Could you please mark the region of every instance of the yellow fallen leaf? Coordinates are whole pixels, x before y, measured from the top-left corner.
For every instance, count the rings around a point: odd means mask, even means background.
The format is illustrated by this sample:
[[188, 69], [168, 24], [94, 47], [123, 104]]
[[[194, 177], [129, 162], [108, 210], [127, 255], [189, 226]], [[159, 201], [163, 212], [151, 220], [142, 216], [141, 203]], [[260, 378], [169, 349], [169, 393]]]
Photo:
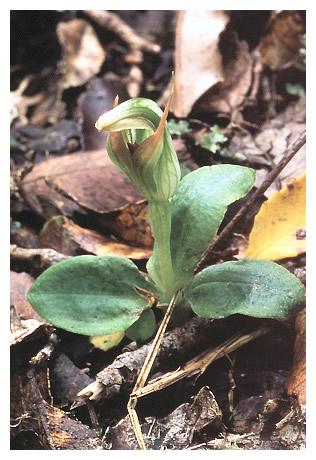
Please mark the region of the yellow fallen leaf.
[[250, 234], [248, 248], [246, 254], [246, 258], [260, 258], [270, 260], [278, 260], [284, 258], [297, 256], [299, 254], [306, 252], [306, 172], [298, 178], [292, 181], [280, 191], [276, 192], [264, 203], [255, 219], [253, 228]]
[[116, 332], [118, 333], [107, 334], [109, 335], [97, 336], [90, 336], [89, 339], [90, 343], [94, 345], [95, 347], [100, 349], [103, 351], [107, 351], [112, 348], [116, 346], [120, 343], [123, 338], [125, 334], [124, 332]]

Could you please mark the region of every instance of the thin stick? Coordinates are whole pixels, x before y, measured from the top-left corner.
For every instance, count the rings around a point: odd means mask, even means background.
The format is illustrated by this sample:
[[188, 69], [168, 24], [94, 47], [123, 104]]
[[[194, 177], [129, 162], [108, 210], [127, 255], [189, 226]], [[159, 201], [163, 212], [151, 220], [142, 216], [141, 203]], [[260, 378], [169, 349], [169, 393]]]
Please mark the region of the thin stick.
[[141, 430], [139, 420], [135, 409], [137, 402], [137, 396], [135, 393], [139, 390], [144, 386], [153, 364], [155, 358], [158, 352], [160, 344], [169, 321], [173, 311], [179, 291], [177, 291], [172, 298], [169, 304], [163, 319], [153, 342], [152, 347], [146, 358], [137, 380], [133, 390], [130, 396], [129, 401], [127, 407], [131, 420], [138, 443], [142, 450], [146, 450], [145, 444]]
[[197, 264], [195, 268], [194, 273], [201, 271], [206, 260], [213, 250], [215, 246], [231, 232], [236, 223], [246, 216], [247, 213], [259, 197], [264, 194], [264, 193], [278, 176], [283, 169], [301, 148], [306, 142], [306, 131], [304, 131], [284, 154], [280, 161], [272, 170], [256, 191], [252, 196], [234, 217], [226, 226], [220, 234], [213, 239]]

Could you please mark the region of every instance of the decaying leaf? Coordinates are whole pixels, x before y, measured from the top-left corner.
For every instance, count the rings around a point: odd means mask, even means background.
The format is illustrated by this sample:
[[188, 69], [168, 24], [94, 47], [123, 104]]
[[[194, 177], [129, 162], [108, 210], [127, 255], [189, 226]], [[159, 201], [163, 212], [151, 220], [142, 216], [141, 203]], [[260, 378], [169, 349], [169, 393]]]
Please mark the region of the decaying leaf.
[[98, 73], [105, 58], [105, 51], [101, 45], [91, 25], [83, 19], [74, 19], [68, 22], [60, 22], [57, 26], [56, 32], [62, 48], [62, 60], [60, 64], [63, 72], [63, 84], [64, 88], [83, 85], [92, 77]]
[[230, 113], [243, 103], [252, 83], [253, 75], [253, 64], [246, 41], [240, 41], [235, 31], [224, 30], [229, 20], [229, 15], [224, 11], [197, 11], [182, 11], [178, 13], [176, 32], [175, 65], [175, 100], [173, 109], [176, 116], [181, 117], [187, 116], [192, 109], [200, 111]]
[[303, 21], [299, 11], [284, 10], [274, 14], [268, 25], [265, 35], [261, 39], [259, 45], [259, 50], [263, 58], [263, 62], [273, 70], [279, 70], [293, 63], [298, 58], [299, 50], [303, 47], [302, 38], [305, 29]]
[[[71, 218], [75, 212], [87, 215], [96, 220], [105, 228], [110, 230], [125, 241], [135, 245], [151, 246], [153, 241], [148, 220], [146, 203], [141, 195], [125, 175], [116, 168], [103, 150], [96, 150], [76, 153], [58, 158], [50, 159], [35, 166], [31, 172], [24, 177], [22, 184], [23, 194], [29, 206], [37, 213], [46, 219], [60, 214]], [[132, 205], [129, 209], [127, 205]]]
[[211, 111], [231, 114], [233, 110], [241, 106], [245, 100], [251, 86], [253, 77], [253, 62], [248, 49], [248, 45], [246, 41], [240, 41], [236, 32], [232, 31], [224, 31], [221, 36], [219, 44], [219, 48], [222, 56], [223, 80], [210, 88], [196, 104], [199, 110], [208, 112]]
[[52, 450], [86, 450], [105, 449], [105, 447], [95, 431], [78, 421], [72, 419], [63, 411], [47, 403], [46, 401], [42, 400], [40, 406], [37, 406], [36, 413], [32, 415], [37, 417], [39, 427], [37, 430], [40, 434], [41, 442], [45, 449]]
[[295, 326], [296, 332], [296, 338], [294, 348], [294, 354], [293, 367], [287, 381], [287, 390], [288, 394], [297, 397], [298, 401], [301, 405], [306, 405], [306, 308], [297, 315]]
[[[238, 151], [242, 152], [248, 159], [256, 164], [261, 164], [271, 168], [271, 159], [276, 165], [281, 160], [285, 152], [306, 128], [306, 98], [302, 98], [290, 104], [275, 117], [264, 122], [261, 126], [258, 132], [253, 135], [240, 131], [236, 131], [227, 148], [234, 152]], [[281, 172], [277, 181], [274, 181], [265, 193], [265, 197], [270, 197], [275, 191], [287, 185], [291, 180], [296, 178], [306, 171], [306, 149], [304, 145], [300, 150]], [[256, 181], [255, 186], [259, 187], [270, 171], [265, 168], [256, 169]]]
[[[176, 408], [173, 412], [165, 417], [157, 419], [150, 417], [146, 418], [146, 423], [142, 424], [142, 429], [148, 449], [171, 450], [186, 449], [191, 443], [194, 433], [199, 431], [207, 426], [214, 433], [218, 432], [223, 428], [222, 421], [222, 413], [214, 396], [208, 387], [202, 387], [191, 403], [185, 403]], [[139, 448], [138, 444], [135, 437], [129, 417], [126, 417], [115, 426], [108, 429], [105, 439], [108, 446], [112, 449], [129, 449], [134, 450]]]
[[222, 58], [218, 48], [219, 35], [224, 29], [229, 19], [227, 15], [224, 11], [214, 10], [209, 11], [191, 10], [189, 11], [180, 11], [178, 15], [176, 29], [175, 72], [175, 87], [174, 112], [176, 116], [181, 117], [187, 116], [191, 110], [193, 105], [196, 101], [204, 92], [217, 83], [224, 80], [224, 76], [222, 66]]
[[297, 179], [292, 181], [284, 188], [279, 192], [275, 192], [262, 206], [255, 219], [254, 226], [249, 237], [249, 242], [246, 257], [253, 258], [260, 258], [270, 260], [277, 260], [288, 257], [294, 257], [306, 251], [306, 175], [305, 173]]
[[83, 150], [91, 150], [104, 149], [108, 133], [104, 131], [97, 132], [95, 128], [95, 122], [105, 112], [113, 108], [113, 103], [117, 94], [119, 97], [119, 101], [122, 102], [129, 98], [126, 90], [121, 80], [116, 74], [109, 72], [102, 78], [99, 77], [91, 79], [86, 86], [86, 91], [81, 94], [78, 99], [78, 104], [75, 115], [81, 126], [83, 142]]
[[119, 242], [111, 238], [104, 236], [93, 230], [81, 227], [64, 216], [57, 216], [50, 219], [44, 226], [40, 233], [38, 243], [39, 247], [48, 247], [66, 255], [72, 256], [82, 254], [83, 252], [99, 256], [112, 255], [117, 255], [133, 259], [144, 259], [149, 258], [152, 252], [151, 248], [130, 246], [124, 243]]
[[27, 294], [28, 290], [34, 282], [34, 278], [26, 272], [18, 273], [11, 271], [10, 274], [10, 305], [14, 306], [17, 314], [22, 320], [33, 319], [41, 320], [41, 319], [31, 306], [27, 300]]

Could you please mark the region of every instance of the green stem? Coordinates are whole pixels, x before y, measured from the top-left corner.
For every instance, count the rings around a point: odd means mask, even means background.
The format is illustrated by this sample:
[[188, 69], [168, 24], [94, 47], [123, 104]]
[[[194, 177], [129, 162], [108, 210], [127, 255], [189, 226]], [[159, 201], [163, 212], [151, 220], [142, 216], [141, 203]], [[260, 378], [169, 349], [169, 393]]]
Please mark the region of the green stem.
[[148, 208], [149, 218], [155, 243], [154, 248], [154, 253], [147, 266], [148, 272], [155, 283], [166, 293], [173, 294], [172, 289], [174, 285], [174, 274], [172, 266], [170, 246], [171, 222], [171, 210], [169, 200], [163, 201], [148, 201]]

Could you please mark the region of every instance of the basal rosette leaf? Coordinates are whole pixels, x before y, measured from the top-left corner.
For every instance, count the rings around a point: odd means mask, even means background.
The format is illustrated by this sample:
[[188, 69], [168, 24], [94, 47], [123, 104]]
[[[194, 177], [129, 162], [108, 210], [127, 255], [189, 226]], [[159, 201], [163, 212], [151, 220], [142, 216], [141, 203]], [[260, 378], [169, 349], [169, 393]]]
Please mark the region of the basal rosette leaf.
[[305, 306], [305, 287], [296, 277], [283, 267], [271, 261], [256, 259], [244, 259], [239, 261], [234, 261], [208, 267], [196, 275], [185, 291], [185, 297], [189, 302], [193, 310], [197, 315], [208, 318], [223, 318], [236, 313], [261, 318], [281, 318], [295, 314]]
[[149, 291], [150, 286], [134, 264], [130, 260], [117, 256], [95, 256], [85, 255], [69, 259], [52, 266], [40, 275], [29, 290], [28, 297], [29, 302], [41, 317], [56, 326], [72, 332], [91, 336], [104, 335], [124, 331], [138, 319], [148, 301], [139, 295], [135, 288], [136, 287]]

